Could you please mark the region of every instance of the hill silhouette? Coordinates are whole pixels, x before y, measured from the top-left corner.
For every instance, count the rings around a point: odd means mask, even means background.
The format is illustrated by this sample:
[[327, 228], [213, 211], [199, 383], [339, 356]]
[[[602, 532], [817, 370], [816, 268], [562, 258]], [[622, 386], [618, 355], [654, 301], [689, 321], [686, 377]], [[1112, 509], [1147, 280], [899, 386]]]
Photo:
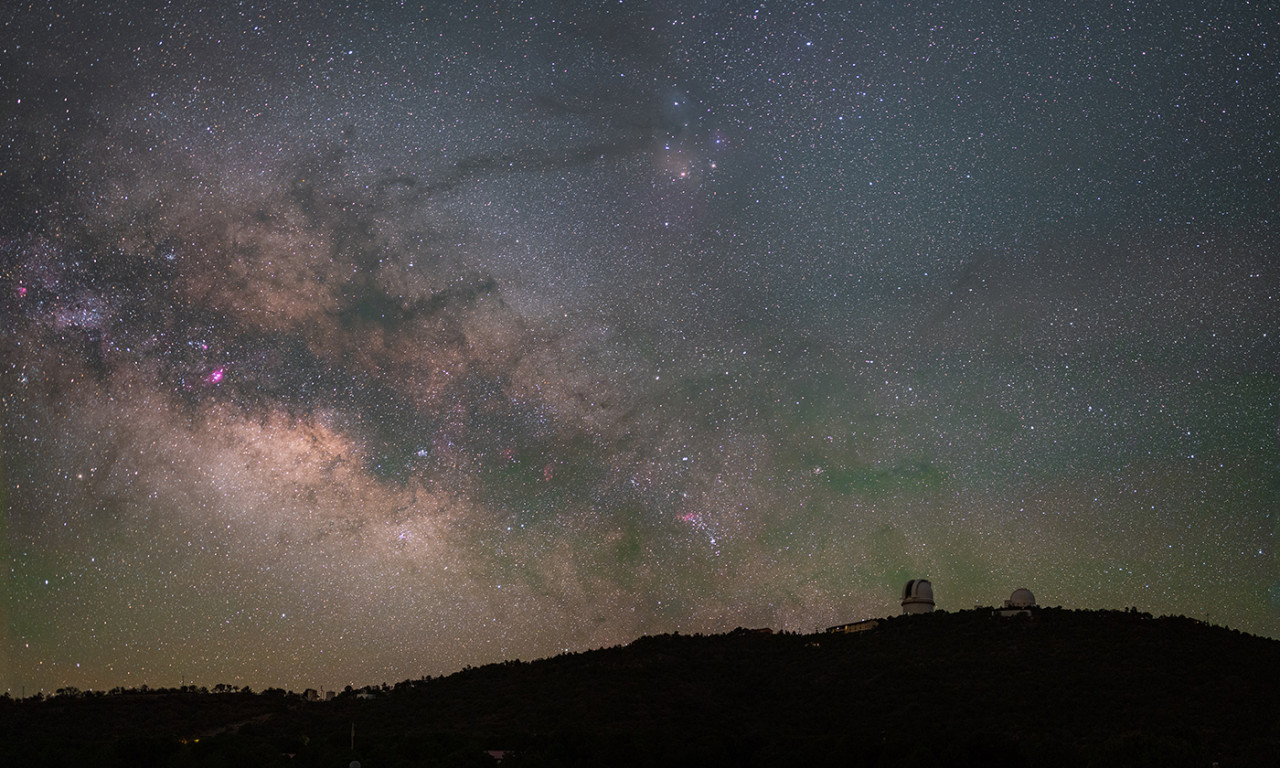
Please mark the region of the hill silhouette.
[[205, 693], [192, 690], [89, 696], [73, 692], [41, 701], [0, 700], [0, 759], [11, 765], [233, 765], [346, 766], [355, 758], [365, 767], [423, 765], [493, 765], [498, 751], [503, 766], [614, 765], [1091, 766], [1276, 766], [1280, 756], [1280, 642], [1177, 617], [1154, 618], [1134, 611], [1073, 611], [1045, 608], [1030, 617], [1000, 618], [985, 610], [892, 617], [859, 634], [769, 634], [746, 630], [711, 636], [667, 635], [641, 638], [627, 646], [470, 668], [448, 677], [406, 681], [315, 703], [285, 691]]

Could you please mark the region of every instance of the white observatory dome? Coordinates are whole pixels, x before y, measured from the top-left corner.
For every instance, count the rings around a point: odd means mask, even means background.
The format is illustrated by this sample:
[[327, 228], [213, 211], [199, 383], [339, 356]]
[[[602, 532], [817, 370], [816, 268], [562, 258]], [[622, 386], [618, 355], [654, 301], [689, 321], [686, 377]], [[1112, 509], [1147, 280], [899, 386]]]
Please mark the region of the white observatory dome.
[[935, 606], [931, 583], [924, 579], [914, 579], [907, 582], [903, 590], [902, 605], [904, 614], [928, 613], [933, 611]]
[[1036, 607], [1036, 602], [1033, 594], [1028, 588], [1018, 588], [1012, 594], [1008, 601], [1006, 601], [1006, 607], [1013, 608], [1031, 608]]

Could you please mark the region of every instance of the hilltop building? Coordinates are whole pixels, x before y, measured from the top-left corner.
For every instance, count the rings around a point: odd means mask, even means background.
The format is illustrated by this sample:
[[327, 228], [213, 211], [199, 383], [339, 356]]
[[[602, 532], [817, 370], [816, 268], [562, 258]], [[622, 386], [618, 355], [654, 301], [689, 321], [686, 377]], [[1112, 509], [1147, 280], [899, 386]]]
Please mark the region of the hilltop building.
[[879, 625], [879, 620], [873, 619], [869, 619], [830, 627], [825, 630], [826, 633], [855, 633], [867, 631], [874, 629]]
[[[901, 602], [903, 615], [931, 613], [936, 609], [931, 582], [926, 579], [912, 579], [904, 585]], [[1005, 600], [1002, 607], [994, 608], [975, 605], [973, 610], [987, 612], [997, 617], [1033, 616], [1038, 609], [1038, 605], [1032, 592], [1023, 586], [1013, 591], [1009, 599]], [[859, 621], [825, 628], [825, 633], [855, 633], [868, 631], [876, 628], [881, 621], [876, 619], [867, 619]], [[740, 628], [735, 632], [744, 632], [748, 631]]]
[[917, 614], [933, 612], [935, 605], [930, 581], [923, 579], [912, 579], [904, 586], [902, 601], [903, 614]]
[[1009, 599], [1005, 601], [1003, 607], [994, 611], [998, 616], [1009, 617], [1022, 615], [1030, 616], [1037, 605], [1033, 593], [1025, 587], [1020, 587], [1014, 591]]

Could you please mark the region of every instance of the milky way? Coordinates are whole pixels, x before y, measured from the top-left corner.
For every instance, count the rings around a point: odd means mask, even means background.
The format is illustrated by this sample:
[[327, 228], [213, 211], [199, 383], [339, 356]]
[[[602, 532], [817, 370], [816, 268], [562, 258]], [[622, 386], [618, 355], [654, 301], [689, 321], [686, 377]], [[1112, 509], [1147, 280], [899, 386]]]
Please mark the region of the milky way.
[[6, 10], [0, 66], [3, 212], [0, 225], [0, 384], [3, 494], [0, 685], [10, 692], [186, 683], [329, 688], [442, 674], [463, 666], [623, 643], [649, 632], [715, 632], [752, 625], [800, 632], [892, 612], [904, 581], [928, 576], [944, 610], [996, 604], [1024, 585], [1044, 604], [1182, 614], [1280, 638], [1280, 573], [1274, 548], [1280, 499], [1280, 287], [1277, 158], [1280, 20], [1244, 2], [1177, 11], [1169, 3], [1111, 7], [762, 4], [616, 3], [379, 4], [323, 13], [268, 4], [176, 4], [136, 10], [58, 3]]

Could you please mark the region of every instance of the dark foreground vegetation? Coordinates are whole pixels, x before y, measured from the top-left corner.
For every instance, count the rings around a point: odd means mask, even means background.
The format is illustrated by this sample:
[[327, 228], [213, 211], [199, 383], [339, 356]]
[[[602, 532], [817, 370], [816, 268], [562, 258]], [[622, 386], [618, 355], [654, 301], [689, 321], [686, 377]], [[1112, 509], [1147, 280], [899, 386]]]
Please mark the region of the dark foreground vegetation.
[[861, 634], [778, 635], [742, 630], [723, 635], [644, 637], [625, 647], [470, 669], [445, 678], [416, 680], [316, 701], [276, 689], [258, 693], [230, 688], [116, 692], [104, 695], [67, 691], [44, 700], [0, 698], [0, 764], [20, 766], [344, 766], [483, 766], [666, 766], [670, 765], [1013, 766], [1280, 766], [1280, 643], [1182, 618], [1153, 618], [1136, 612], [1041, 610], [1033, 617], [1002, 619], [982, 610], [892, 618]]

